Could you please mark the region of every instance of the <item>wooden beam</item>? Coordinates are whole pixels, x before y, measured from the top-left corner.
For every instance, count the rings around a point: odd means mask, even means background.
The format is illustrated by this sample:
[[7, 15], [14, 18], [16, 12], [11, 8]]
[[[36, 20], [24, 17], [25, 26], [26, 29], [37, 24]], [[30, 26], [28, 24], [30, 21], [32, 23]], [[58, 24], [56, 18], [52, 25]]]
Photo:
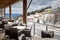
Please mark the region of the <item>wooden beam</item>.
[[11, 17], [11, 4], [9, 7], [9, 14], [10, 22], [12, 20]]
[[[0, 0], [0, 8], [3, 8], [13, 4], [19, 1], [19, 0]], [[21, 0], [20, 1], [21, 1]]]
[[27, 0], [23, 0], [23, 23], [27, 23]]

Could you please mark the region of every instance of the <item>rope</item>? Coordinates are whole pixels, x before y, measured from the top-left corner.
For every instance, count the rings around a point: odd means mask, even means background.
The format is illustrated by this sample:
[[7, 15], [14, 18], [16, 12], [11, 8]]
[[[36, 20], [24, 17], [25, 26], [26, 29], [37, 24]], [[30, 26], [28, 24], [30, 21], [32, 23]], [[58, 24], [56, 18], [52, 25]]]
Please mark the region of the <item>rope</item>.
[[27, 11], [30, 6], [32, 2], [32, 0], [31, 0], [27, 8]]

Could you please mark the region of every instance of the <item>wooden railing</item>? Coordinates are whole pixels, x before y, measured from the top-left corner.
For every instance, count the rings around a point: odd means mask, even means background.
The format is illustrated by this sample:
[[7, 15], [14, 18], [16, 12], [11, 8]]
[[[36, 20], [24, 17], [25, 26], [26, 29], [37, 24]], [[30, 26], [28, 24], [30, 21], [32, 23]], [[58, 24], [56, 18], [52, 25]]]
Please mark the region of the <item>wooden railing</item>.
[[[60, 26], [57, 26], [53, 24], [48, 24], [44, 23], [46, 24], [40, 23], [38, 23], [42, 25], [46, 25], [45, 28], [46, 26], [46, 31], [48, 31], [48, 28], [53, 29], [55, 28], [60, 29]], [[34, 36], [35, 34], [36, 29], [35, 31], [36, 27], [37, 26], [34, 26]], [[54, 32], [59, 34], [58, 31], [60, 31], [60, 30], [56, 30], [56, 32]], [[35, 24], [34, 23], [34, 25], [35, 25]]]

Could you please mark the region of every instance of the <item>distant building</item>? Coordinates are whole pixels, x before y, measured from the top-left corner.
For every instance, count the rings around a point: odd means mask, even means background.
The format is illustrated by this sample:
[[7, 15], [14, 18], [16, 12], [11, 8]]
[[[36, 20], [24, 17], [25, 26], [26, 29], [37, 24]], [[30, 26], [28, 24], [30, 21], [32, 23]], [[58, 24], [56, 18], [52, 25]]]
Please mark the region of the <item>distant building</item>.
[[54, 12], [60, 13], [60, 7], [53, 9]]
[[51, 12], [52, 10], [53, 9], [49, 8], [44, 11], [46, 12]]

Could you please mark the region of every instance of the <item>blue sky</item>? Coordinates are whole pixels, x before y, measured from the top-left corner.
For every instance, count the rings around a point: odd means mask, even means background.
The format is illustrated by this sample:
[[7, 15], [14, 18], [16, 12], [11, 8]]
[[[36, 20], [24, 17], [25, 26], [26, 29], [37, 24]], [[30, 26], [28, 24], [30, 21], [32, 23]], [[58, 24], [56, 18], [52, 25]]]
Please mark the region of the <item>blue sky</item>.
[[[60, 6], [60, 0], [33, 0], [28, 10], [29, 11], [39, 10], [40, 9], [48, 6], [52, 6], [52, 8], [54, 8]], [[19, 2], [12, 5], [12, 13], [15, 13], [22, 14], [23, 8], [22, 2]], [[6, 11], [6, 13], [9, 13], [9, 8], [7, 6]], [[28, 0], [28, 4], [29, 2], [29, 0]]]

